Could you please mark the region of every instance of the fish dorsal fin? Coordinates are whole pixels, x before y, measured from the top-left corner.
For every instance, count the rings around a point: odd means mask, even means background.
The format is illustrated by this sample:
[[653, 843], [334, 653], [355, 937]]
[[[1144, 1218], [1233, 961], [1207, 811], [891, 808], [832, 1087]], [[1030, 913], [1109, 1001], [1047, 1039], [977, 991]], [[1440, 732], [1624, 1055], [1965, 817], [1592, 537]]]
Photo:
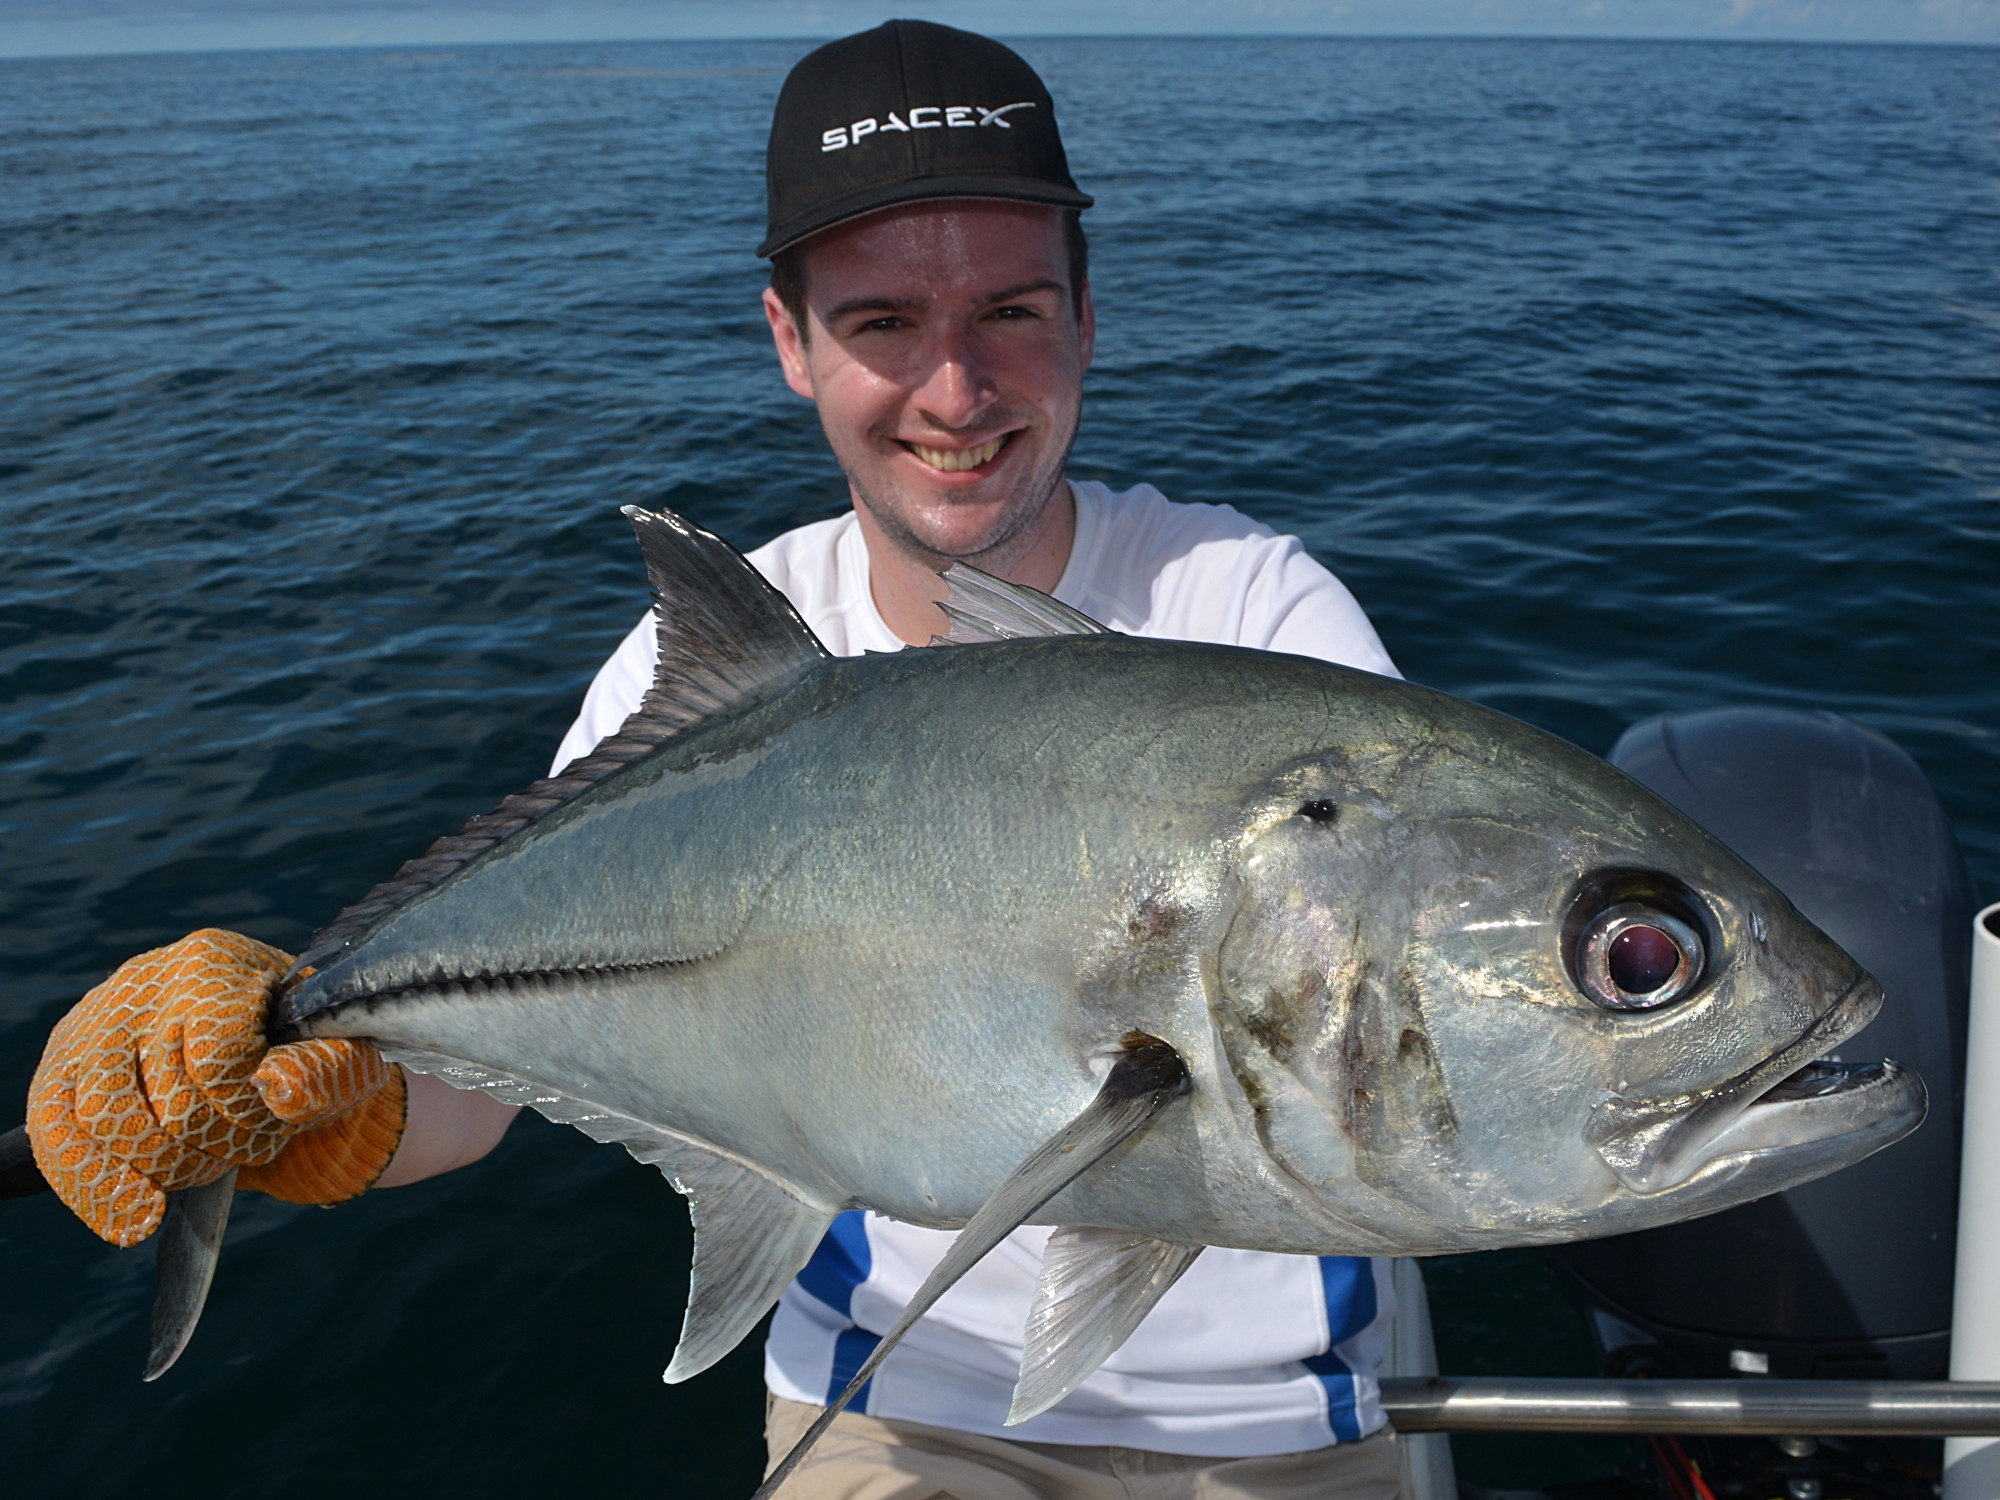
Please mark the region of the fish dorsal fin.
[[456, 1086], [489, 1093], [509, 1103], [531, 1107], [553, 1121], [575, 1127], [597, 1141], [623, 1145], [635, 1159], [658, 1168], [689, 1202], [695, 1241], [689, 1298], [680, 1340], [663, 1378], [674, 1384], [700, 1373], [732, 1350], [751, 1331], [809, 1259], [834, 1218], [835, 1210], [811, 1203], [789, 1187], [740, 1162], [628, 1115], [597, 1106], [504, 1072], [413, 1049], [385, 1048], [385, 1055], [413, 1070], [437, 1075]]
[[654, 596], [659, 650], [653, 685], [617, 736], [639, 735], [655, 743], [708, 720], [731, 716], [787, 687], [808, 669], [831, 657], [787, 599], [731, 545], [670, 511], [652, 512], [628, 505], [623, 510], [640, 539]]
[[931, 638], [930, 646], [973, 644], [1013, 639], [1107, 633], [1108, 628], [1048, 595], [1027, 586], [1008, 582], [961, 562], [955, 562], [941, 575], [950, 588], [950, 595], [938, 605], [952, 625], [949, 633]]
[[1015, 1426], [1057, 1404], [1114, 1353], [1199, 1255], [1203, 1246], [1168, 1243], [1136, 1232], [1090, 1227], [1064, 1226], [1050, 1236], [1035, 1297], [1027, 1320], [1019, 1379], [1005, 1426]]
[[1115, 1060], [1096, 1096], [1082, 1112], [1037, 1147], [999, 1185], [958, 1234], [955, 1241], [844, 1388], [765, 1478], [751, 1500], [771, 1500], [801, 1460], [916, 1322], [990, 1250], [1084, 1172], [1147, 1124], [1158, 1111], [1189, 1088], [1187, 1066], [1170, 1045], [1135, 1032]]
[[346, 908], [314, 936], [291, 970], [325, 966], [342, 948], [409, 901], [438, 885], [476, 858], [670, 740], [701, 723], [730, 716], [787, 687], [830, 655], [784, 597], [730, 544], [671, 512], [650, 512], [629, 505], [622, 509], [638, 533], [654, 595], [659, 652], [652, 687], [617, 731], [558, 772], [503, 800], [492, 812], [477, 815]]

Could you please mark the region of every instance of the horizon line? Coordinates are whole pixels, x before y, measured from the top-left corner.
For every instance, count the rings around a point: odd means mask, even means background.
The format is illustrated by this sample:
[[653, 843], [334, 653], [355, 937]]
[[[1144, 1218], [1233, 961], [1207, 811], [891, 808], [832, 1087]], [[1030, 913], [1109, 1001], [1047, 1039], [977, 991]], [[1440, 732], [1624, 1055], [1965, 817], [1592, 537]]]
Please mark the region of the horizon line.
[[[1183, 40], [1429, 42], [1555, 42], [1589, 44], [1661, 44], [1878, 48], [1891, 47], [1943, 50], [2000, 50], [2000, 40], [1900, 37], [1766, 36], [1714, 33], [1628, 33], [1536, 31], [1213, 30], [1191, 29], [1079, 31], [1000, 31], [988, 33], [1003, 41], [1048, 41]], [[739, 34], [695, 30], [674, 34], [549, 37], [407, 39], [376, 41], [338, 39], [186, 46], [136, 46], [128, 50], [46, 51], [7, 52], [5, 32], [12, 27], [36, 24], [0, 22], [0, 63], [159, 57], [225, 56], [246, 53], [342, 52], [399, 52], [414, 49], [471, 49], [722, 43], [812, 44], [836, 39], [847, 31]], [[339, 12], [325, 12], [323, 19], [338, 20]]]

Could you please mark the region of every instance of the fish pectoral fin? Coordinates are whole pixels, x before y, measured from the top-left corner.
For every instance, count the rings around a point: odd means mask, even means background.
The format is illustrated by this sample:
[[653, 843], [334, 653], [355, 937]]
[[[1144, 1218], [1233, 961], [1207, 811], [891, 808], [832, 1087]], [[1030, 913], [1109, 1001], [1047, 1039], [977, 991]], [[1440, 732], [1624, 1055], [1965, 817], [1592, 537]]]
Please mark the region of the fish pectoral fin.
[[1005, 1425], [1016, 1426], [1059, 1402], [1115, 1352], [1200, 1254], [1204, 1246], [1169, 1243], [1132, 1231], [1066, 1225], [1056, 1230], [1049, 1240], [1035, 1297], [1026, 1324], [1020, 1374]]
[[503, 1071], [413, 1049], [383, 1048], [391, 1061], [535, 1110], [556, 1123], [571, 1125], [599, 1142], [622, 1144], [635, 1159], [660, 1169], [677, 1191], [689, 1199], [695, 1242], [689, 1299], [680, 1340], [663, 1378], [672, 1384], [684, 1381], [712, 1365], [743, 1340], [806, 1263], [835, 1216], [835, 1208], [817, 1204], [764, 1172], [648, 1122], [559, 1092]]
[[952, 625], [947, 635], [932, 637], [929, 646], [972, 644], [1012, 639], [1110, 633], [1107, 627], [1048, 595], [1024, 585], [1008, 582], [956, 561], [940, 575], [951, 589], [948, 597], [938, 605]]
[[1094, 1099], [1079, 1115], [1036, 1148], [998, 1187], [958, 1234], [951, 1247], [846, 1386], [766, 1478], [752, 1500], [770, 1500], [825, 1430], [867, 1382], [906, 1333], [976, 1262], [1085, 1171], [1144, 1126], [1165, 1105], [1188, 1089], [1187, 1065], [1169, 1045], [1152, 1038], [1136, 1039], [1117, 1057]]

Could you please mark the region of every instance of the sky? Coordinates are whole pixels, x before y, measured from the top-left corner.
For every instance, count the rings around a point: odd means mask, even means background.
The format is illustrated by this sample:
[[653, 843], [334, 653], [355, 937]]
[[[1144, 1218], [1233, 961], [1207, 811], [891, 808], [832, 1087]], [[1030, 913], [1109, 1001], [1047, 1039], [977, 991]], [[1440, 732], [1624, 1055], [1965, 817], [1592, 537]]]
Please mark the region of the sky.
[[896, 4], [889, 0], [0, 0], [0, 57], [319, 46], [393, 46], [492, 42], [741, 37], [831, 37], [862, 29], [892, 15], [911, 14], [1004, 36], [1075, 34], [1294, 34], [1638, 37], [2000, 45], [2000, 0], [941, 0]]

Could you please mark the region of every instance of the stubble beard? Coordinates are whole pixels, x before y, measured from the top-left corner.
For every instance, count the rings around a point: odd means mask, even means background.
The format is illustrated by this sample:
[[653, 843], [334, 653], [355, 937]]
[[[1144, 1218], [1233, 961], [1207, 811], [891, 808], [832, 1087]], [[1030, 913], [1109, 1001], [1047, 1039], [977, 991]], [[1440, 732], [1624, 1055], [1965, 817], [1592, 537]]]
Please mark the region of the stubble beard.
[[1073, 418], [1060, 443], [1051, 445], [1041, 464], [1027, 474], [976, 548], [944, 552], [912, 526], [904, 509], [892, 498], [880, 495], [857, 467], [841, 461], [852, 492], [892, 543], [942, 572], [954, 561], [962, 561], [999, 577], [1032, 548], [1040, 533], [1036, 524], [1046, 512], [1063, 477], [1079, 425]]

